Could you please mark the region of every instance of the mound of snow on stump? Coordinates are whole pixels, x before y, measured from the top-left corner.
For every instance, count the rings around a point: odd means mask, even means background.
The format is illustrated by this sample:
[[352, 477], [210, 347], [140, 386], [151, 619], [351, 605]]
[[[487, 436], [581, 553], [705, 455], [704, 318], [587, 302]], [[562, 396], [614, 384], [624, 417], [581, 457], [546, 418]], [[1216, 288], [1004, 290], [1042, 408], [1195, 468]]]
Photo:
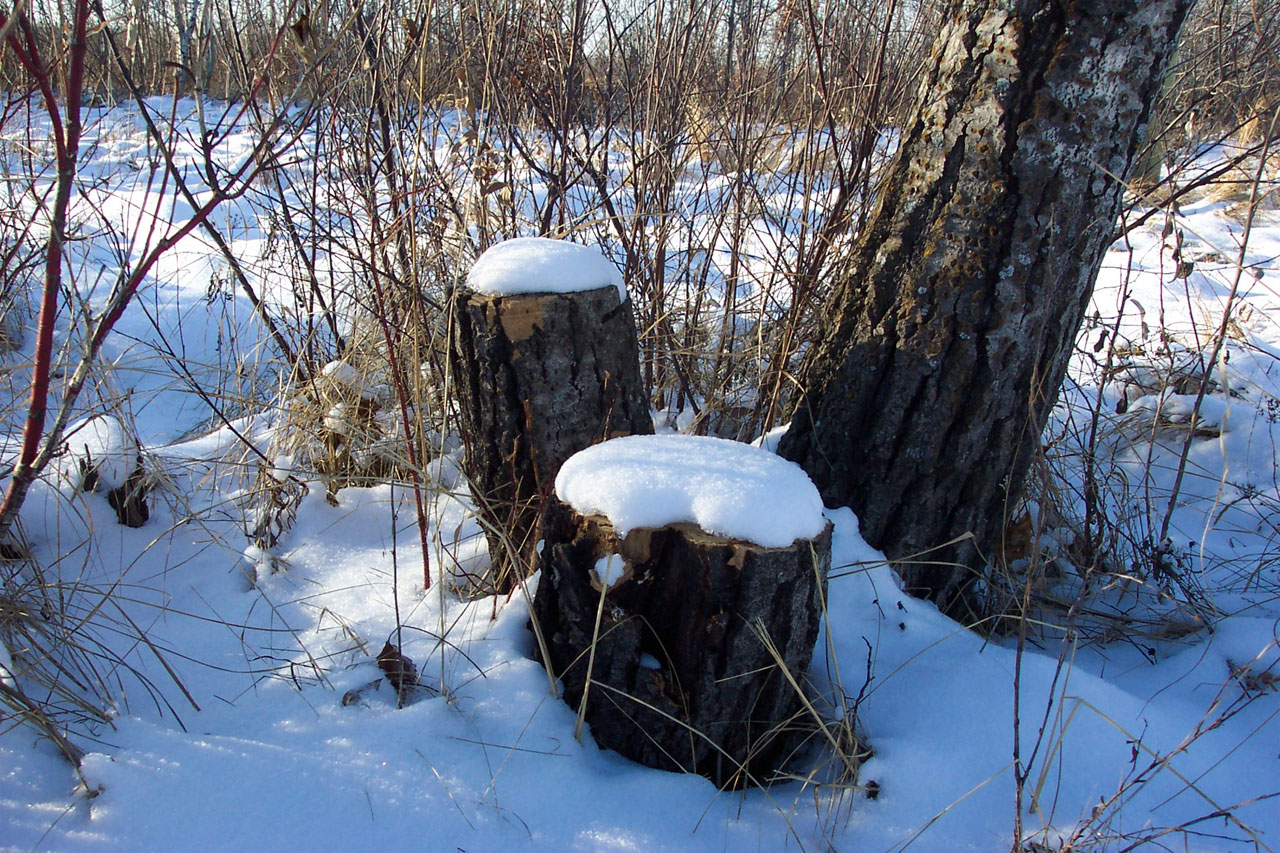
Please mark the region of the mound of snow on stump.
[[666, 435], [621, 437], [581, 451], [564, 463], [543, 517], [542, 574], [533, 609], [553, 672], [564, 682], [564, 700], [582, 714], [598, 744], [651, 767], [703, 774], [720, 785], [737, 786], [768, 780], [815, 730], [800, 696], [817, 638], [829, 564], [831, 535], [818, 492], [800, 468], [760, 448], [721, 439]]
[[108, 415], [96, 415], [80, 422], [68, 429], [62, 463], [64, 474], [74, 489], [104, 492], [120, 523], [133, 528], [142, 526], [150, 517], [147, 501], [148, 490], [142, 458], [137, 440], [118, 418]]
[[77, 488], [113, 490], [124, 487], [128, 478], [140, 465], [138, 443], [118, 419], [112, 416], [98, 415], [81, 421], [67, 430], [65, 462], [68, 476]]
[[583, 450], [564, 463], [555, 481], [556, 496], [582, 514], [606, 516], [620, 536], [638, 527], [661, 527], [686, 521], [715, 536], [746, 541], [770, 548], [790, 547], [797, 539], [818, 537], [826, 525], [821, 496], [800, 467], [760, 448], [724, 439], [679, 435], [622, 437]]
[[529, 293], [570, 293], [596, 289], [611, 285], [617, 288], [620, 301], [626, 301], [627, 295], [620, 272], [598, 249], [554, 239], [538, 237], [520, 237], [497, 243], [482, 253], [467, 277], [466, 287], [472, 291], [489, 295], [511, 295]]

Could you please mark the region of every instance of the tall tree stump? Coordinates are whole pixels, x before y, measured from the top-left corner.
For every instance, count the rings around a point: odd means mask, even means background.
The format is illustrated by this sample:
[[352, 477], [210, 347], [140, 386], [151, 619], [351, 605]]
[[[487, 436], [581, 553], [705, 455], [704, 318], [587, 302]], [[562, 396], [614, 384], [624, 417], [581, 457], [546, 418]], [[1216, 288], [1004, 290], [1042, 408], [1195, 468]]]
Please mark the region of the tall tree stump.
[[[689, 521], [622, 531], [605, 515], [581, 512], [554, 496], [546, 502], [543, 524], [542, 573], [533, 608], [553, 671], [563, 681], [565, 702], [581, 711], [585, 696], [585, 719], [597, 744], [653, 768], [702, 774], [721, 786], [738, 786], [763, 781], [791, 757], [814, 729], [802, 708], [801, 694], [817, 637], [830, 560], [831, 527], [822, 516], [816, 490], [817, 533], [782, 547], [767, 547], [738, 538], [711, 534]], [[677, 436], [654, 436], [652, 440], [680, 438], [734, 445], [723, 440]], [[613, 481], [614, 472], [599, 471], [601, 481]], [[654, 494], [668, 500], [662, 484]], [[739, 444], [755, 454], [767, 452]]]
[[[452, 332], [449, 356], [466, 453], [465, 469], [487, 536], [491, 558], [490, 575], [475, 580], [476, 590], [505, 592], [531, 569], [541, 504], [563, 462], [576, 452], [611, 436], [653, 432], [640, 373], [636, 327], [618, 272], [594, 250], [557, 241], [526, 237], [497, 245], [479, 259], [467, 287], [456, 291], [451, 302]], [[505, 262], [495, 275], [486, 258]]]

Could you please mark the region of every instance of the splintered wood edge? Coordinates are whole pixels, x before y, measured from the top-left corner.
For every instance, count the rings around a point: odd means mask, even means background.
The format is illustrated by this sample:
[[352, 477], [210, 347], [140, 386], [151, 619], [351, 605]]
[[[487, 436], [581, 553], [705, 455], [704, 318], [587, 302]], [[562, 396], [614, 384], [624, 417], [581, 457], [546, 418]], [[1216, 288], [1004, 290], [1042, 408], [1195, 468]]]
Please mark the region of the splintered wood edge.
[[727, 546], [735, 549], [729, 564], [741, 568], [748, 552], [789, 552], [818, 541], [828, 534], [834, 525], [827, 519], [822, 532], [812, 538], [798, 538], [791, 545], [783, 547], [768, 547], [746, 540], [712, 534], [690, 522], [675, 522], [657, 527], [634, 527], [624, 537], [618, 534], [612, 522], [605, 516], [596, 514], [584, 515], [577, 513], [582, 522], [581, 527], [605, 550], [597, 555], [597, 559], [612, 554], [620, 554], [629, 565], [647, 561], [650, 557], [652, 537], [657, 531], [670, 529], [678, 531], [693, 544], [703, 546]]
[[468, 291], [466, 297], [469, 303], [475, 304], [488, 314], [496, 318], [508, 340], [515, 342], [527, 339], [540, 327], [548, 305], [559, 299], [572, 300], [579, 296], [589, 296], [598, 294], [602, 291], [609, 291], [616, 295], [618, 289], [612, 285], [587, 290], [564, 292], [536, 292], [512, 294], [491, 294]]

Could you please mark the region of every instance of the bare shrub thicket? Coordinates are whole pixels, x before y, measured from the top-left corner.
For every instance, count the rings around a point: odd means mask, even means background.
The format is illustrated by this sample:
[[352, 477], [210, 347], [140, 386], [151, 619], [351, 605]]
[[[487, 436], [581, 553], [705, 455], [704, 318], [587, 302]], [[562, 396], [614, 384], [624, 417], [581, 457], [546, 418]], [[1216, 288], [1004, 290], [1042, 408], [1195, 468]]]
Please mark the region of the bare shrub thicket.
[[[891, 6], [867, 15], [851, 7], [654, 4], [622, 13], [605, 4], [545, 5], [496, 2], [452, 10], [381, 7], [288, 14], [287, 25], [296, 64], [315, 68], [310, 81], [324, 99], [310, 101], [316, 117], [293, 147], [275, 146], [254, 190], [273, 262], [289, 270], [294, 310], [277, 324], [300, 376], [311, 377], [330, 360], [341, 360], [381, 394], [372, 404], [384, 415], [374, 428], [339, 438], [324, 424], [282, 432], [281, 454], [293, 459], [331, 459], [334, 443], [348, 448], [344, 459], [369, 458], [359, 442], [401, 439], [396, 470], [421, 485], [445, 425], [442, 307], [479, 252], [497, 240], [530, 233], [566, 237], [598, 246], [624, 270], [641, 329], [644, 374], [656, 409], [697, 430], [748, 438], [780, 422], [791, 388], [790, 370], [841, 244], [865, 216], [886, 136], [910, 93], [915, 65], [925, 54], [932, 12]], [[270, 546], [289, 504], [274, 473], [259, 482], [271, 512], [254, 517], [255, 540]], [[233, 55], [232, 77], [250, 78], [258, 60], [248, 53]], [[278, 99], [291, 83], [285, 74], [265, 95]], [[344, 483], [373, 472], [348, 469]]]

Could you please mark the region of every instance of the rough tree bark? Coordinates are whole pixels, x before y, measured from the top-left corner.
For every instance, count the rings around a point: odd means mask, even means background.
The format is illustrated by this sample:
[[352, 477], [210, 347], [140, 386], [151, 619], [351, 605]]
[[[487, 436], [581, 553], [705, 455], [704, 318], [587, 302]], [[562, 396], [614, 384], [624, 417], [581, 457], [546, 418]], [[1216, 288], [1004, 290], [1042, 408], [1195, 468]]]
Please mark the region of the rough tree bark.
[[[796, 685], [803, 685], [817, 640], [830, 560], [831, 524], [816, 539], [800, 539], [788, 548], [770, 548], [709, 535], [691, 524], [633, 530], [621, 538], [603, 516], [582, 516], [553, 496], [547, 501], [540, 583], [533, 606], [555, 675], [563, 680], [566, 700], [575, 709], [587, 693], [586, 718], [596, 743], [653, 768], [704, 774], [718, 785], [738, 787], [768, 779], [811, 734]], [[618, 554], [626, 570], [602, 599], [596, 561]], [[768, 651], [761, 634], [774, 644], [778, 658]], [[785, 664], [795, 684], [779, 669], [777, 659]]]
[[573, 293], [494, 296], [459, 290], [452, 300], [453, 331], [449, 362], [461, 415], [461, 430], [466, 446], [466, 472], [486, 527], [492, 562], [491, 574], [477, 586], [506, 591], [515, 579], [529, 574], [542, 499], [551, 489], [560, 466], [573, 454], [601, 440], [620, 435], [654, 432], [639, 371], [637, 338], [629, 300], [620, 303], [617, 287], [610, 287]]
[[1080, 0], [1073, 2], [979, 0], [954, 4], [922, 84], [914, 120], [907, 124], [872, 217], [852, 249], [848, 265], [801, 373], [804, 395], [778, 452], [804, 466], [830, 506], [849, 505], [858, 513], [864, 536], [894, 559], [908, 587], [958, 614], [974, 601], [966, 594], [981, 565], [996, 555], [1010, 502], [1020, 494], [1028, 464], [1058, 391], [1104, 251], [1113, 239], [1126, 176], [1135, 158], [1179, 32], [1193, 0]]

